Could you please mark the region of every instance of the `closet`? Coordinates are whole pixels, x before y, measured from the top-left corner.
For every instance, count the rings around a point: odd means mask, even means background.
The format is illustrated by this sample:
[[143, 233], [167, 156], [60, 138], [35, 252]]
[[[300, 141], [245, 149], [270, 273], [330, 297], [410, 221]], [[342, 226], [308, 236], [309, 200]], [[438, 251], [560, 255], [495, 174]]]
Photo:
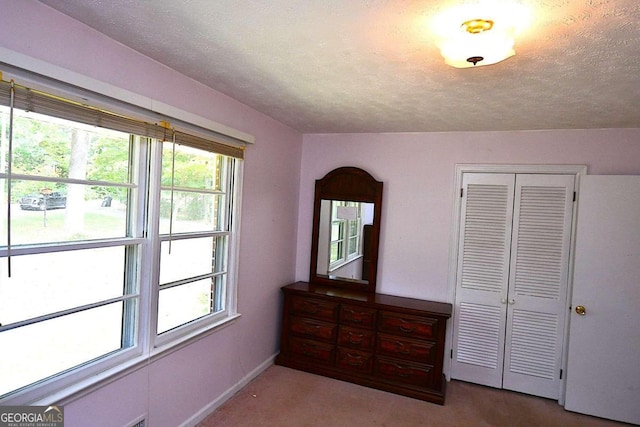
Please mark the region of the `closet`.
[[464, 173], [462, 178], [454, 321], [451, 361], [452, 378], [554, 399], [560, 398], [562, 361], [568, 312], [567, 293], [574, 202], [575, 174]]

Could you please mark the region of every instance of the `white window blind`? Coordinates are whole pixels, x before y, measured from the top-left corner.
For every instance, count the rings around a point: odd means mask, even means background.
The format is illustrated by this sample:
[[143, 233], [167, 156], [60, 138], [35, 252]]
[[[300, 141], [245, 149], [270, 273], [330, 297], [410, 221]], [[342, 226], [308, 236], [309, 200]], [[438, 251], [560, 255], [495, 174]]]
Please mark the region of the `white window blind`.
[[[172, 140], [172, 130], [161, 123], [152, 123], [118, 114], [32, 89], [15, 83], [14, 108], [74, 121], [86, 124], [120, 131], [161, 140]], [[224, 142], [208, 139], [181, 131], [175, 130], [175, 139], [176, 143], [237, 158], [243, 158], [243, 151], [242, 147], [231, 145]], [[11, 82], [0, 81], [0, 105], [10, 106]]]

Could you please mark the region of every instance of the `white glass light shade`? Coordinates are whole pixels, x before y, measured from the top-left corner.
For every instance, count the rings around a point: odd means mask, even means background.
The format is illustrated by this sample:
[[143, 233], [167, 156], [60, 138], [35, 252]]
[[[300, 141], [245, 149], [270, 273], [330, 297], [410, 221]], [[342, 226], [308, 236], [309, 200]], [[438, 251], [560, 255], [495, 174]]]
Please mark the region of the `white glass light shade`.
[[514, 37], [507, 31], [496, 31], [496, 29], [474, 34], [461, 31], [459, 33], [441, 41], [439, 45], [442, 55], [448, 65], [458, 68], [466, 68], [474, 66], [473, 62], [468, 61], [469, 58], [476, 57], [483, 58], [475, 65], [478, 66], [495, 64], [508, 58], [515, 54], [514, 48]]
[[468, 62], [468, 58], [481, 57], [476, 66], [495, 64], [508, 58], [515, 54], [514, 47], [515, 37], [528, 28], [532, 19], [532, 14], [530, 9], [517, 0], [459, 0], [459, 5], [448, 8], [432, 18], [431, 27], [435, 41], [446, 63], [454, 67], [461, 68], [474, 67], [474, 62]]

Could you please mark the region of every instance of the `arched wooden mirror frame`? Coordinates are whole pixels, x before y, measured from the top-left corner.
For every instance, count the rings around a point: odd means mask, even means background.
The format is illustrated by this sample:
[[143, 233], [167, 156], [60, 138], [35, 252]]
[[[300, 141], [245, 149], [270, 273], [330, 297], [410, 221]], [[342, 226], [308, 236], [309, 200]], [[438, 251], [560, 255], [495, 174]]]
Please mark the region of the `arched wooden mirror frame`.
[[[311, 259], [310, 272], [310, 283], [374, 293], [376, 289], [380, 232], [383, 183], [374, 179], [370, 174], [362, 169], [354, 167], [340, 167], [326, 174], [322, 179], [316, 180], [315, 189]], [[368, 280], [351, 279], [318, 273], [318, 251], [322, 200], [351, 201], [356, 202], [373, 203], [373, 219], [366, 256], [363, 265], [363, 273]]]

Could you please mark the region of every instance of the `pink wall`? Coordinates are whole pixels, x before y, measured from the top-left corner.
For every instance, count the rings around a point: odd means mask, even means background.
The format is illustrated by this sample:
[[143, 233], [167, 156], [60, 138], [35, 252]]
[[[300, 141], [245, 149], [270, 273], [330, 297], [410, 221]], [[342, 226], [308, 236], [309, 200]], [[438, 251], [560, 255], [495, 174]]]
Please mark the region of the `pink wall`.
[[357, 166], [368, 170], [375, 178], [384, 182], [381, 239], [378, 282], [378, 292], [419, 298], [447, 301], [449, 297], [448, 280], [448, 262], [454, 193], [455, 165], [467, 163], [486, 164], [571, 164], [588, 165], [588, 174], [640, 174], [640, 129], [607, 129], [599, 130], [456, 133], [304, 135], [300, 190], [300, 208], [298, 228], [297, 280], [308, 280], [314, 181], [338, 166]]
[[247, 148], [245, 157], [238, 301], [238, 309], [242, 316], [234, 323], [182, 349], [153, 362], [147, 366], [65, 406], [66, 426], [120, 426], [148, 411], [148, 426], [175, 426], [184, 422], [221, 396], [277, 352], [280, 317], [280, 287], [294, 279], [295, 271], [297, 209], [302, 136], [284, 125], [218, 92], [214, 91], [115, 42], [79, 23], [35, 1], [0, 0], [0, 47], [156, 100], [255, 136], [256, 143]]

